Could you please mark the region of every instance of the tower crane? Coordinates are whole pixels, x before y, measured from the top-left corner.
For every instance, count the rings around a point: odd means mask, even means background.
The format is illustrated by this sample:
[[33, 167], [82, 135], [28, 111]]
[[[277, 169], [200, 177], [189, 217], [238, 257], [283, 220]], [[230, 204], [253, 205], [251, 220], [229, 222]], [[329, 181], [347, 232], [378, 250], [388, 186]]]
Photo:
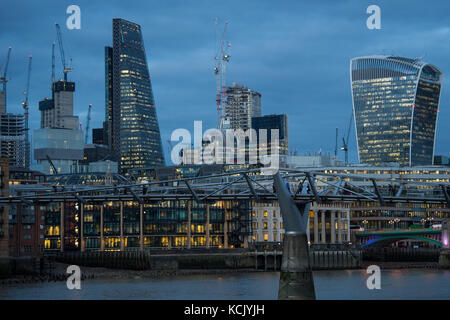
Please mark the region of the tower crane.
[[215, 63], [214, 72], [216, 76], [216, 83], [217, 87], [216, 100], [218, 116], [218, 128], [221, 129], [223, 128], [223, 122], [224, 118], [223, 111], [223, 104], [225, 99], [226, 91], [226, 65], [229, 61], [231, 57], [229, 53], [231, 46], [231, 42], [226, 42], [225, 38], [228, 25], [228, 21], [226, 21], [222, 34], [219, 33], [218, 18], [215, 19], [216, 31], [216, 41], [217, 49], [215, 57]]
[[343, 144], [341, 148], [345, 153], [345, 165], [348, 165], [348, 145], [350, 132], [353, 120], [353, 109], [351, 115], [347, 132], [347, 136], [342, 138], [343, 140]]
[[85, 144], [89, 143], [88, 142], [88, 137], [90, 124], [91, 116], [91, 112], [92, 104], [89, 104], [87, 118], [85, 130]]
[[6, 83], [8, 82], [7, 78], [7, 74], [10, 57], [11, 49], [12, 49], [10, 45], [8, 48], [8, 50], [5, 66], [3, 71], [3, 75], [0, 77], [0, 81], [3, 85], [4, 97], [5, 107], [6, 109]]
[[53, 42], [52, 45], [52, 66], [51, 83], [51, 88], [53, 91], [53, 84], [55, 80], [55, 52], [54, 54], [55, 48], [55, 42]]
[[67, 81], [67, 73], [72, 71], [74, 70], [70, 67], [66, 66], [66, 62], [64, 50], [62, 40], [62, 36], [60, 27], [58, 23], [55, 23], [57, 34], [58, 45], [59, 45], [61, 59], [63, 68], [64, 80], [65, 81]]
[[22, 105], [24, 109], [25, 125], [25, 167], [29, 169], [30, 162], [30, 158], [29, 137], [29, 128], [28, 121], [29, 117], [28, 104], [29, 93], [30, 83], [30, 77], [32, 66], [32, 57], [30, 54], [29, 59], [28, 68], [27, 79], [26, 88], [23, 94], [24, 94], [24, 101]]

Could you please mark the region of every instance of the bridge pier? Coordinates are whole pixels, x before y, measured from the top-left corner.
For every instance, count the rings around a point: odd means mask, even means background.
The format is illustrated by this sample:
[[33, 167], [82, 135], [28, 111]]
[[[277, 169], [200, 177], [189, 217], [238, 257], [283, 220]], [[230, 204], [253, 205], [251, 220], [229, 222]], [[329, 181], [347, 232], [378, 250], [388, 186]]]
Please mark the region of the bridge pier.
[[280, 275], [278, 297], [279, 300], [316, 300], [312, 271], [310, 263], [309, 249], [306, 231], [310, 207], [310, 203], [306, 202], [298, 205], [295, 204], [281, 176], [277, 173], [274, 177], [274, 186], [277, 194], [285, 229], [284, 245]]

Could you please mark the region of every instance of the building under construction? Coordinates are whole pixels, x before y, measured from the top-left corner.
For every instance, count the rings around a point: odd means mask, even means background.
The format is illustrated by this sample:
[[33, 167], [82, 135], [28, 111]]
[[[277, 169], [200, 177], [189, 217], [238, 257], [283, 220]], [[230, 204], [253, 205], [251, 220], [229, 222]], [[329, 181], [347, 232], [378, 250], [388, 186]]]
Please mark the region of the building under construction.
[[25, 119], [23, 114], [11, 114], [0, 114], [0, 157], [4, 157], [9, 159], [10, 165], [12, 167], [19, 167], [23, 168], [26, 167], [26, 154], [25, 131]]
[[57, 23], [56, 28], [63, 70], [64, 79], [55, 80], [55, 56], [54, 52], [55, 44], [52, 47], [52, 65], [51, 98], [45, 98], [39, 102], [39, 109], [41, 113], [40, 129], [33, 131], [34, 158], [37, 162], [33, 169], [49, 174], [77, 172], [78, 162], [83, 160], [83, 151], [84, 145], [82, 129], [79, 126], [79, 120], [78, 116], [74, 116], [74, 101], [75, 83], [67, 80], [67, 74], [73, 70], [66, 65], [66, 61], [62, 41], [61, 31]]
[[[7, 113], [6, 87], [7, 81], [7, 72], [11, 48], [9, 48], [3, 74], [0, 78], [0, 82], [2, 83], [2, 89], [0, 89], [0, 157], [7, 158], [9, 159], [9, 166], [12, 167], [25, 168], [29, 166], [29, 149], [27, 152], [29, 145], [27, 142], [27, 114], [17, 114]], [[28, 84], [26, 91], [26, 97], [28, 90]], [[31, 70], [31, 64], [28, 69]], [[28, 73], [28, 79], [29, 77], [29, 71]]]
[[245, 130], [251, 128], [252, 122], [252, 117], [261, 117], [261, 94], [237, 83], [233, 83], [232, 87], [227, 87], [225, 93], [226, 93], [226, 97], [224, 109], [224, 117], [229, 120], [230, 129], [243, 129]]

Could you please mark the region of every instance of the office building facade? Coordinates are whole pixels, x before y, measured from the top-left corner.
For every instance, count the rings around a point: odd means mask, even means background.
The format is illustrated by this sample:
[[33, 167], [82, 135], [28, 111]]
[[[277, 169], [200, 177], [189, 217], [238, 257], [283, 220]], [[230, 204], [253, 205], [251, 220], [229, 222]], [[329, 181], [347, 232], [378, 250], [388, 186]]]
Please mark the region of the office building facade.
[[431, 165], [433, 161], [435, 135], [443, 73], [435, 66], [424, 62], [419, 59], [411, 59], [393, 56], [371, 56], [351, 59], [351, 83], [353, 102], [353, 109], [356, 128], [359, 161], [364, 164], [377, 165], [392, 162], [410, 166], [423, 165]]
[[[288, 118], [286, 114], [282, 114], [280, 115], [268, 115], [257, 117], [253, 117], [251, 120], [251, 126], [256, 132], [258, 140], [258, 154], [269, 155], [277, 154], [280, 155], [287, 155], [289, 150], [288, 123]], [[278, 130], [278, 141], [275, 142], [275, 144], [272, 143], [272, 130]], [[265, 128], [267, 134], [266, 137], [266, 142], [261, 134], [263, 134]], [[273, 139], [277, 138], [275, 135]]]
[[105, 112], [106, 116], [108, 137], [114, 160], [118, 160], [120, 169], [123, 173], [130, 169], [164, 165], [164, 158], [155, 104], [140, 25], [121, 19], [113, 19], [113, 48], [105, 48], [106, 108]]
[[26, 147], [28, 147], [25, 136], [25, 119], [24, 115], [18, 114], [8, 114], [0, 114], [0, 157], [5, 157], [9, 159], [9, 165], [12, 167], [26, 168]]

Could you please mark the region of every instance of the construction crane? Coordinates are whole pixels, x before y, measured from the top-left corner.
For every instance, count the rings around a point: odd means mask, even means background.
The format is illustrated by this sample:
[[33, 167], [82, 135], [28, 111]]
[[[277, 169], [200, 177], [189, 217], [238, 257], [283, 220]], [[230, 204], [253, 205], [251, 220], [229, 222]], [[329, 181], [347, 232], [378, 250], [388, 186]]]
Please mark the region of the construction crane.
[[30, 81], [30, 77], [32, 66], [32, 57], [30, 54], [29, 58], [28, 67], [27, 79], [26, 88], [23, 94], [24, 94], [24, 101], [22, 105], [24, 109], [25, 125], [25, 167], [29, 169], [30, 162], [30, 158], [29, 137], [29, 124], [28, 126], [29, 118], [29, 114], [28, 101], [29, 95]]
[[223, 104], [225, 99], [226, 91], [226, 65], [229, 61], [231, 57], [229, 53], [231, 47], [231, 43], [226, 41], [225, 38], [228, 25], [228, 21], [226, 21], [222, 34], [221, 35], [219, 31], [219, 27], [218, 18], [215, 19], [216, 33], [216, 41], [217, 49], [215, 57], [215, 63], [214, 72], [216, 76], [216, 87], [217, 85], [216, 99], [218, 118], [218, 127], [221, 131], [223, 128], [224, 117], [223, 112]]
[[88, 142], [88, 137], [90, 124], [91, 116], [91, 112], [92, 104], [89, 104], [87, 117], [85, 130], [85, 144], [89, 143]]
[[5, 107], [6, 109], [6, 83], [8, 82], [7, 78], [7, 74], [10, 57], [11, 49], [12, 49], [11, 46], [9, 46], [4, 69], [3, 71], [3, 75], [0, 77], [0, 81], [3, 85], [4, 97], [4, 101]]
[[335, 143], [335, 150], [334, 154], [335, 158], [337, 158], [338, 146], [338, 128], [336, 127]]
[[345, 165], [348, 165], [348, 145], [350, 132], [353, 120], [353, 109], [351, 115], [347, 132], [347, 136], [342, 138], [343, 140], [343, 144], [341, 148], [345, 153]]
[[57, 170], [51, 159], [48, 154], [46, 155], [47, 161], [48, 161], [51, 168], [53, 172], [53, 174], [58, 174]]
[[53, 92], [53, 84], [55, 80], [55, 48], [55, 42], [53, 42], [52, 45], [52, 66], [51, 83], [51, 89]]
[[57, 38], [59, 46], [61, 59], [63, 68], [64, 80], [65, 81], [67, 81], [67, 73], [73, 71], [73, 69], [72, 68], [67, 66], [66, 63], [65, 55], [62, 40], [62, 36], [60, 27], [58, 23], [55, 23], [56, 28], [57, 32]]

